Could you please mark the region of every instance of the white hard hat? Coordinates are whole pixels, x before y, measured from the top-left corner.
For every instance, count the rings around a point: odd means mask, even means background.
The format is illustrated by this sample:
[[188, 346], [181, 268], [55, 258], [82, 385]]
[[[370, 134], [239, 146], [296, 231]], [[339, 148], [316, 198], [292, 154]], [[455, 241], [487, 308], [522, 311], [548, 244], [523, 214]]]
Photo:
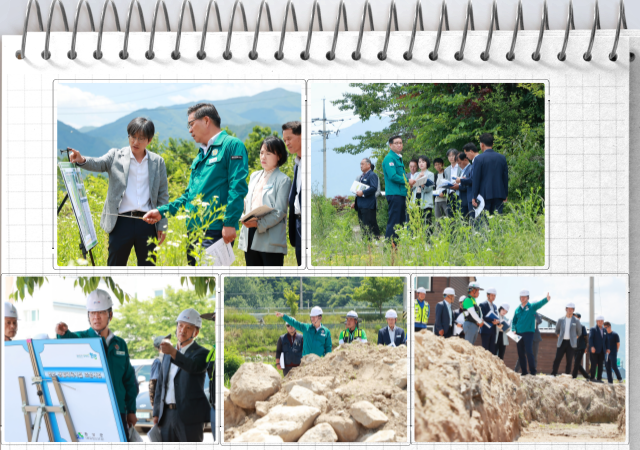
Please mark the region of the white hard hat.
[[510, 307], [510, 305], [506, 303], [503, 304], [499, 307], [503, 309], [507, 312], [509, 311]]
[[41, 333], [36, 335], [31, 339], [50, 339], [47, 333]]
[[17, 311], [15, 307], [12, 303], [6, 302], [4, 304], [4, 317], [7, 318], [15, 318], [19, 320], [18, 317]]
[[520, 292], [520, 296], [528, 296], [530, 295], [528, 290], [523, 290]]
[[426, 294], [427, 291], [426, 290], [424, 287], [420, 287], [416, 289], [416, 293], [422, 293]]
[[462, 304], [466, 298], [465, 294], [464, 296], [463, 294], [461, 297], [460, 295], [459, 302], [461, 304]]
[[448, 287], [444, 289], [443, 294], [444, 295], [455, 295], [455, 290], [453, 288], [449, 287]]
[[202, 324], [202, 319], [197, 311], [193, 308], [188, 308], [180, 313], [177, 319], [176, 318], [176, 323], [182, 321], [193, 325], [200, 328]]
[[575, 309], [575, 304], [571, 302], [567, 304], [566, 307], [567, 308], [571, 308]]
[[353, 310], [351, 311], [349, 311], [346, 316], [348, 318], [356, 318], [357, 320], [358, 316], [357, 313]]
[[486, 291], [487, 294], [492, 294], [497, 295], [497, 293], [496, 289], [492, 287], [493, 288], [488, 288]]
[[90, 312], [99, 311], [103, 311], [107, 310], [113, 306], [112, 300], [109, 294], [105, 290], [97, 289], [90, 293], [87, 298], [87, 310]]
[[310, 317], [314, 317], [323, 315], [323, 311], [322, 310], [319, 306], [316, 306], [312, 308], [310, 313]]
[[604, 317], [602, 315], [598, 315], [600, 316], [597, 316], [595, 320], [597, 321], [600, 320], [604, 320]]
[[485, 290], [479, 286], [479, 283], [475, 282], [470, 282], [468, 286], [468, 289], [472, 289]]
[[395, 310], [391, 309], [387, 311], [385, 315], [385, 319], [390, 319], [388, 318], [397, 319], [397, 314]]

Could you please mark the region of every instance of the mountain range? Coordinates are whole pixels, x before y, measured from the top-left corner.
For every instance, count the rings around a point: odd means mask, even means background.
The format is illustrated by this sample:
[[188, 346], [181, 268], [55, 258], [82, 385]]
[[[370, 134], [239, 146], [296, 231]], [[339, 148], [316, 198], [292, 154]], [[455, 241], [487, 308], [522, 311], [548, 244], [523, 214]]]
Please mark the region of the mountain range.
[[101, 156], [114, 147], [120, 148], [128, 145], [127, 126], [132, 119], [141, 116], [153, 121], [156, 133], [161, 141], [170, 137], [192, 140], [187, 128], [187, 109], [197, 103], [214, 103], [221, 118], [221, 127], [228, 127], [243, 141], [256, 125], [267, 126], [281, 133], [281, 125], [286, 122], [301, 119], [301, 94], [279, 88], [251, 96], [237, 97], [214, 102], [205, 100], [172, 106], [137, 110], [111, 123], [96, 127], [87, 126], [76, 129], [58, 120], [58, 149], [65, 149], [71, 147], [80, 151], [85, 156]]

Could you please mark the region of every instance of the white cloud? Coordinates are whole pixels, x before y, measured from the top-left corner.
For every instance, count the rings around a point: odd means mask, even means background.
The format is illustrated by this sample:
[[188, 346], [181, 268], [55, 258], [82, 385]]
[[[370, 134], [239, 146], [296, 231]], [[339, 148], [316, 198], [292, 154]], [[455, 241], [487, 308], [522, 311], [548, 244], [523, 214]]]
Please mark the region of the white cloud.
[[135, 104], [123, 103], [115, 103], [110, 98], [84, 91], [82, 89], [63, 84], [57, 84], [56, 96], [58, 111], [58, 115], [68, 114], [74, 112], [82, 112], [81, 109], [85, 111], [89, 109], [99, 109], [105, 112], [118, 111], [130, 108], [135, 108]]

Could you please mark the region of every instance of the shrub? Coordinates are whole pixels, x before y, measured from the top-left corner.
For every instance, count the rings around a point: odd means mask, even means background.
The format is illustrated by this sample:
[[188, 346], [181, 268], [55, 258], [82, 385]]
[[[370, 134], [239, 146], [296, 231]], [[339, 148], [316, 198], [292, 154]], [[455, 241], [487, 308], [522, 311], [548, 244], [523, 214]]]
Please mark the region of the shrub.
[[244, 358], [240, 355], [237, 352], [234, 347], [226, 347], [224, 351], [224, 374], [225, 380], [228, 379], [230, 380], [244, 362]]

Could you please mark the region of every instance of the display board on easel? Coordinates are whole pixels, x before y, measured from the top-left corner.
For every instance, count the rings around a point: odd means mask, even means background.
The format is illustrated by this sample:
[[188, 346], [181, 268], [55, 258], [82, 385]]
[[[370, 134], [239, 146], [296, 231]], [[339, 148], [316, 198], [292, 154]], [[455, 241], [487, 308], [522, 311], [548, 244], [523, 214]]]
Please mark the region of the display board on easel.
[[127, 442], [114, 391], [102, 342], [99, 338], [80, 339], [38, 340], [4, 342], [5, 364], [3, 372], [5, 425], [4, 430], [4, 442]]

